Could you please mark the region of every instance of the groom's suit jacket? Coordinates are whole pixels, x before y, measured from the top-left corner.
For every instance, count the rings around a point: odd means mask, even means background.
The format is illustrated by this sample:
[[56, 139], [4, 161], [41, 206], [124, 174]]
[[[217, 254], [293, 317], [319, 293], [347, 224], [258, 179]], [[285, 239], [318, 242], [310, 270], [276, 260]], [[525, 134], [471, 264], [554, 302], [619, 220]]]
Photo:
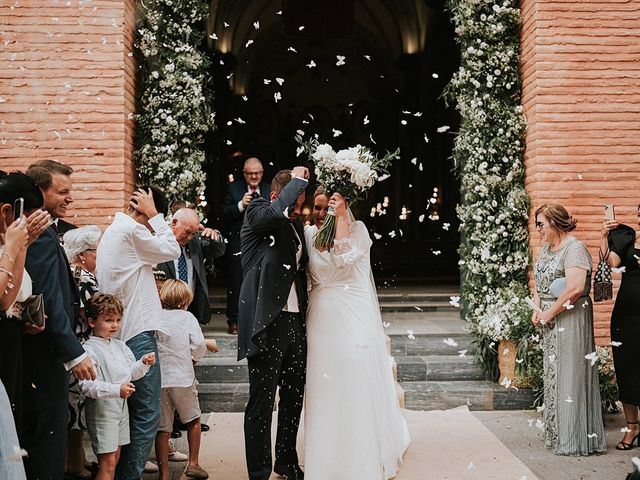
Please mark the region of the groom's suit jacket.
[[[299, 219], [292, 223], [287, 215], [295, 206], [297, 198], [306, 189], [308, 182], [298, 178], [293, 178], [272, 203], [260, 197], [254, 199], [247, 208], [241, 231], [241, 242], [243, 278], [240, 296], [238, 322], [238, 360], [258, 354], [266, 348], [267, 327], [281, 312], [287, 301], [294, 278], [303, 325], [307, 304], [307, 292], [305, 268], [308, 260], [302, 224]], [[296, 254], [298, 246], [296, 232], [302, 245], [302, 257], [298, 268], [296, 268]]]

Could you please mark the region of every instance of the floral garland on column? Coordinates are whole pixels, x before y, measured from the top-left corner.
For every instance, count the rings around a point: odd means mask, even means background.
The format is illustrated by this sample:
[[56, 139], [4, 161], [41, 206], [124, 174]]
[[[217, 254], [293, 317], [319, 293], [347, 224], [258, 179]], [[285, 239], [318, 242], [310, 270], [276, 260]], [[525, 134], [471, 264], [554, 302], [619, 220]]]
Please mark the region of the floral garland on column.
[[200, 0], [147, 0], [141, 4], [142, 24], [138, 31], [137, 46], [143, 58], [143, 75], [139, 106], [140, 112], [137, 116], [136, 143], [137, 149], [133, 155], [144, 181], [162, 187], [169, 198], [193, 200], [199, 196], [202, 201], [206, 175], [201, 168], [206, 158], [202, 145], [205, 133], [213, 128], [213, 116], [208, 112], [211, 99], [206, 87], [208, 70], [210, 63], [201, 46], [205, 35], [202, 21], [208, 14], [208, 5]]
[[457, 209], [461, 222], [460, 260], [462, 292], [468, 329], [476, 338], [476, 357], [490, 376], [497, 377], [496, 343], [504, 339], [519, 342], [519, 354], [525, 355], [526, 343], [533, 330], [530, 320], [531, 312], [524, 300], [529, 295], [528, 272], [530, 257], [528, 228], [529, 201], [524, 184], [524, 156], [526, 124], [520, 102], [521, 88], [519, 65], [520, 17], [518, 2], [514, 0], [447, 0], [461, 48], [461, 66], [447, 87], [446, 98], [455, 102], [461, 117], [461, 127], [455, 141], [453, 155], [456, 171], [461, 180], [461, 204]]

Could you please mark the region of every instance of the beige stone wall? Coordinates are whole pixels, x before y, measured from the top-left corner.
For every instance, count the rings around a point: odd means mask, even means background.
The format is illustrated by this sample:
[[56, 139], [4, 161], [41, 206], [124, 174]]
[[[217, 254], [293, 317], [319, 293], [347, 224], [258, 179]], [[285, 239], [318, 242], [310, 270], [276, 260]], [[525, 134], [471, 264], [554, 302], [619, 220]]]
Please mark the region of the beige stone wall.
[[108, 222], [108, 217], [123, 207], [127, 192], [131, 191], [134, 175], [131, 157], [133, 146], [133, 121], [127, 118], [134, 109], [135, 57], [128, 55], [132, 51], [135, 22], [135, 0], [100, 0], [82, 1], [29, 0], [0, 2], [0, 147], [1, 169], [23, 169], [37, 159], [55, 159], [74, 167], [75, 203], [70, 221], [80, 224]]
[[[615, 204], [617, 217], [621, 222], [636, 226], [636, 211], [640, 198], [640, 0], [522, 0], [522, 50], [523, 102], [528, 123], [526, 159], [527, 174], [526, 183], [534, 208], [546, 202], [557, 202], [566, 206], [580, 221], [575, 235], [586, 242], [596, 262], [598, 257], [598, 240], [603, 217], [603, 204]], [[610, 313], [613, 302], [596, 305], [595, 329], [599, 344], [608, 343]], [[530, 225], [534, 255], [539, 251], [539, 245], [532, 221]]]

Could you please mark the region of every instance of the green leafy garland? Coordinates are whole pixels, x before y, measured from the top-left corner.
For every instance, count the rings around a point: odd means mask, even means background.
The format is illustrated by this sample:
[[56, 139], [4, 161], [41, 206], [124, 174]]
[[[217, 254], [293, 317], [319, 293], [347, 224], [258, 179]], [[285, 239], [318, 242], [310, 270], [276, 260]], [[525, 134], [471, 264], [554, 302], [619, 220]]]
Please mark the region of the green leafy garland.
[[201, 47], [205, 34], [202, 20], [208, 15], [208, 5], [200, 0], [146, 0], [142, 5], [142, 25], [138, 32], [137, 46], [143, 58], [143, 75], [140, 99], [140, 112], [137, 116], [136, 147], [134, 157], [144, 181], [161, 187], [170, 199], [180, 199], [193, 200], [202, 195], [206, 176], [202, 169], [206, 157], [202, 145], [205, 133], [213, 128], [213, 117], [208, 111], [212, 100], [206, 88], [207, 74], [210, 62]]
[[521, 86], [519, 67], [520, 15], [518, 2], [514, 0], [447, 0], [461, 48], [461, 65], [448, 86], [444, 96], [450, 101], [454, 101], [461, 116], [461, 127], [455, 141], [453, 155], [456, 171], [461, 180], [461, 203], [458, 207], [461, 234], [460, 259], [462, 293], [468, 329], [476, 338], [476, 357], [490, 377], [497, 378], [496, 348], [498, 340], [507, 339], [519, 343], [519, 353], [524, 354], [526, 343], [533, 330], [530, 320], [531, 311], [523, 301], [529, 295], [528, 274], [530, 255], [527, 225], [529, 201], [524, 184], [524, 156], [526, 124], [520, 102]]

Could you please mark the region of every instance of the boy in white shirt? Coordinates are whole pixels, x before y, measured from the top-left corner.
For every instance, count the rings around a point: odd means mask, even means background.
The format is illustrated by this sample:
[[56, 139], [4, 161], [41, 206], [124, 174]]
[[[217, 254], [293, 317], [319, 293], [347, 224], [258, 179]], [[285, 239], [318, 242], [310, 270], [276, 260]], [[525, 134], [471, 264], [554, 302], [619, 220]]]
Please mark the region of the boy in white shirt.
[[84, 347], [98, 375], [95, 380], [80, 380], [79, 385], [80, 391], [88, 397], [85, 404], [87, 429], [95, 453], [98, 459], [99, 469], [95, 480], [113, 480], [120, 453], [121, 446], [129, 444], [129, 417], [126, 399], [136, 392], [132, 381], [143, 377], [155, 362], [155, 353], [146, 353], [140, 360], [136, 361], [133, 353], [124, 342], [114, 338], [119, 331], [123, 310], [123, 303], [113, 295], [97, 293], [90, 298], [85, 306], [85, 314], [89, 324], [93, 328], [92, 336], [85, 342]]
[[187, 426], [187, 435], [189, 447], [189, 460], [184, 473], [186, 477], [197, 479], [207, 479], [209, 474], [199, 466], [199, 455], [201, 431], [201, 414], [196, 387], [195, 373], [193, 365], [205, 355], [207, 348], [198, 320], [187, 309], [193, 298], [193, 293], [185, 282], [174, 279], [170, 279], [165, 282], [160, 291], [160, 298], [164, 311], [159, 320], [160, 327], [157, 332], [158, 351], [160, 358], [162, 386], [161, 393], [161, 414], [160, 425], [155, 441], [156, 455], [158, 462], [160, 480], [169, 480], [168, 457], [170, 435], [173, 429], [174, 414], [177, 413], [181, 422]]

